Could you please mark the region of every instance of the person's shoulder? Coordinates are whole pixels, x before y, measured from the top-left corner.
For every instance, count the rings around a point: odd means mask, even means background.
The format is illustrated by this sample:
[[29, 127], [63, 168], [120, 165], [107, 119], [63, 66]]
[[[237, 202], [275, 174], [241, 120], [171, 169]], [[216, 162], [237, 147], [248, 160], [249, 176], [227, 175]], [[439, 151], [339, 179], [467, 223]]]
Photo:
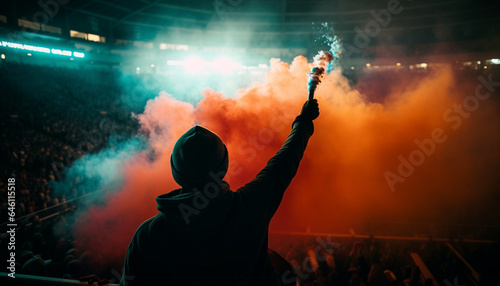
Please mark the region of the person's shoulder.
[[148, 232], [149, 229], [151, 224], [156, 220], [158, 216], [155, 216], [148, 219], [142, 223], [141, 224], [137, 229], [135, 234], [136, 236], [142, 233], [147, 232]]

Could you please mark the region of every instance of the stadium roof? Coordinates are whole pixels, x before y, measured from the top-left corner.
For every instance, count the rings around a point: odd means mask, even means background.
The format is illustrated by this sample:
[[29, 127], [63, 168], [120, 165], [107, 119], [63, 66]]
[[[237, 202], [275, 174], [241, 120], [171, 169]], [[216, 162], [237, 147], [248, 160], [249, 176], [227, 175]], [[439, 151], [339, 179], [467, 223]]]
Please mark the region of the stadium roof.
[[[391, 5], [400, 12], [390, 13], [390, 19], [384, 20], [388, 23], [383, 27], [383, 34], [388, 34], [392, 41], [408, 43], [424, 41], [455, 40], [494, 37], [499, 37], [498, 26], [500, 18], [498, 11], [500, 5], [499, 1], [476, 1], [472, 0], [444, 1], [422, 0], [417, 1], [405, 0], [363, 0], [359, 1], [343, 0], [285, 0], [269, 1], [247, 0], [223, 0], [205, 1], [183, 0], [44, 0], [39, 1], [21, 0], [10, 0], [1, 5], [9, 5], [19, 18], [24, 17], [31, 19], [39, 11], [47, 11], [40, 3], [53, 10], [55, 2], [58, 10], [50, 20], [77, 29], [104, 34], [109, 37], [112, 33], [115, 37], [150, 40], [154, 39], [158, 33], [167, 32], [188, 33], [192, 32], [219, 33], [236, 32], [240, 35], [250, 34], [265, 37], [276, 37], [285, 38], [289, 41], [296, 37], [314, 38], [318, 33], [321, 23], [327, 22], [334, 26], [336, 34], [352, 37], [356, 32], [356, 27], [363, 30], [370, 21], [376, 20], [375, 14], [388, 10]], [[60, 14], [66, 15], [63, 20]]]

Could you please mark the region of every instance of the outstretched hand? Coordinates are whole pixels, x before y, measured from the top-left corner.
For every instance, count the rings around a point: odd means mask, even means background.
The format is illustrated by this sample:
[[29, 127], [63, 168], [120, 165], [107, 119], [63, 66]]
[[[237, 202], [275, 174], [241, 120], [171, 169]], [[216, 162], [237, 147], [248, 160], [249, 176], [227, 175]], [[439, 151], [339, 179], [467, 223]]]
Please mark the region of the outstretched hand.
[[300, 115], [304, 118], [307, 119], [312, 120], [316, 119], [319, 115], [319, 106], [317, 100], [318, 99], [313, 99], [306, 101], [302, 108]]

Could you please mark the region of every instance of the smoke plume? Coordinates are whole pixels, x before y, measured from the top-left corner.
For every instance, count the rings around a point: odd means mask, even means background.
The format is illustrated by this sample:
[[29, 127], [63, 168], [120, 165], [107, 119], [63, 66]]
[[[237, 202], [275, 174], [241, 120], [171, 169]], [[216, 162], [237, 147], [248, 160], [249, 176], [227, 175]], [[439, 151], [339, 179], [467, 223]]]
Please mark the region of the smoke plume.
[[[462, 114], [456, 111], [454, 106], [471, 104], [469, 96], [475, 97], [475, 87], [482, 82], [474, 77], [458, 81], [450, 68], [441, 68], [414, 79], [403, 75], [398, 82], [390, 81], [390, 77], [372, 82], [371, 91], [387, 91], [389, 94], [375, 94], [379, 103], [370, 102], [370, 95], [361, 93], [350, 85], [337, 69], [325, 76], [316, 93], [320, 108], [320, 116], [315, 122], [315, 133], [311, 138], [297, 175], [288, 189], [280, 207], [271, 224], [271, 230], [305, 231], [309, 228], [314, 232], [347, 232], [349, 227], [361, 227], [369, 221], [458, 221], [495, 197], [499, 184], [497, 173], [500, 168], [500, 152], [496, 146], [500, 138], [498, 103], [492, 97], [477, 100], [477, 107]], [[271, 60], [271, 69], [264, 81], [258, 82], [234, 95], [226, 95], [210, 89], [202, 90], [203, 98], [196, 106], [176, 99], [171, 95], [163, 93], [147, 103], [144, 113], [137, 116], [143, 130], [147, 134], [151, 150], [139, 152], [122, 165], [122, 181], [118, 190], [108, 195], [106, 204], [93, 207], [79, 219], [75, 230], [78, 247], [89, 252], [98, 261], [104, 263], [121, 263], [133, 234], [141, 222], [157, 213], [155, 197], [178, 187], [172, 179], [169, 160], [172, 148], [177, 138], [196, 123], [216, 132], [228, 146], [230, 166], [226, 179], [234, 190], [250, 181], [282, 145], [291, 129], [291, 123], [307, 99], [307, 73], [311, 67], [306, 58], [299, 56], [289, 65], [278, 60]], [[442, 130], [436, 137], [436, 129]], [[151, 151], [156, 155], [151, 159]]]

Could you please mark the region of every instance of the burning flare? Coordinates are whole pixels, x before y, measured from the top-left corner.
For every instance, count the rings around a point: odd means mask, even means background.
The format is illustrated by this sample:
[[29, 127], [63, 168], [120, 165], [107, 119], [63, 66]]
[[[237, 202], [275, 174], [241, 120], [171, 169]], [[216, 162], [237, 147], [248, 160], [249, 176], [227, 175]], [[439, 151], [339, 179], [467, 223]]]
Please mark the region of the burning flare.
[[308, 83], [309, 89], [308, 88], [309, 94], [309, 100], [313, 99], [315, 90], [317, 86], [321, 81], [320, 79], [324, 73], [327, 66], [333, 59], [333, 56], [329, 52], [321, 51], [314, 58], [314, 66], [308, 74], [309, 79]]

